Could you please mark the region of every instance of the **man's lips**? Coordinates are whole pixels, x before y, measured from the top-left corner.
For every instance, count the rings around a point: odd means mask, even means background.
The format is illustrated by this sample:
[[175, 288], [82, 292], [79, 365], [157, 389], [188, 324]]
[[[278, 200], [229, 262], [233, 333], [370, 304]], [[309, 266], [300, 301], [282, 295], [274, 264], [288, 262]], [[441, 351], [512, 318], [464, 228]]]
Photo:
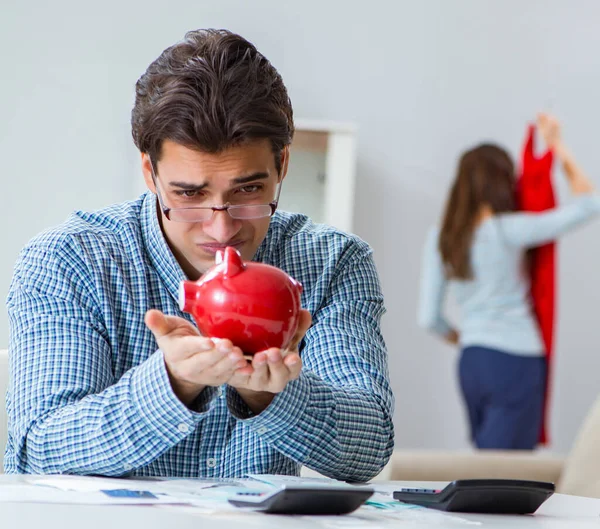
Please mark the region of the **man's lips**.
[[210, 253], [215, 253], [220, 250], [224, 250], [226, 247], [230, 246], [239, 249], [244, 243], [244, 241], [233, 241], [225, 244], [217, 243], [198, 243], [197, 245], [203, 250]]

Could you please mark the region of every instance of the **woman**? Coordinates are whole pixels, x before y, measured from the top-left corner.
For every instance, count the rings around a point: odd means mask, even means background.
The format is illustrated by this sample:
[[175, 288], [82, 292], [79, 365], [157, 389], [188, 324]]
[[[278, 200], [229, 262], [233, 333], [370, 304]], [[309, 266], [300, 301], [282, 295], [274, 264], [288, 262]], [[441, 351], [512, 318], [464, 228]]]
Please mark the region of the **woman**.
[[[425, 249], [418, 323], [452, 344], [460, 344], [462, 351], [459, 366], [460, 384], [468, 412], [472, 439], [478, 448], [511, 449], [534, 449], [538, 439], [543, 412], [546, 365], [542, 340], [533, 312], [529, 295], [529, 281], [525, 266], [526, 250], [551, 241], [600, 213], [600, 198], [561, 140], [559, 124], [554, 117], [542, 114], [538, 118], [537, 127], [556, 159], [562, 163], [574, 200], [567, 205], [541, 213], [515, 212], [515, 167], [508, 153], [496, 145], [483, 144], [463, 154], [447, 204], [441, 228], [430, 233]], [[447, 284], [451, 287], [461, 309], [463, 318], [460, 333], [446, 321], [442, 313], [442, 305]]]

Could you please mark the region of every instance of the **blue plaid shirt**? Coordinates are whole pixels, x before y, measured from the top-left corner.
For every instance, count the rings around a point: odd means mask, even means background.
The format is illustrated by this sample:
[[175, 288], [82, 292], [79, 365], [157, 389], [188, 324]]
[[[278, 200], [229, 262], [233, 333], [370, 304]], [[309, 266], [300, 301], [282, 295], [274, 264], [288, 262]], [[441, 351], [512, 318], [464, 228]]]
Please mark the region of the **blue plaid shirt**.
[[280, 267], [303, 284], [302, 305], [310, 311], [314, 322], [301, 344], [302, 372], [262, 413], [254, 416], [232, 387], [206, 388], [190, 409], [181, 403], [172, 391], [161, 351], [143, 320], [146, 311], [153, 308], [194, 321], [177, 306], [178, 283], [186, 277], [169, 249], [158, 223], [155, 196], [149, 192], [138, 199], [91, 213], [76, 212], [65, 224], [36, 236], [20, 253], [7, 301], [10, 324], [10, 379], [7, 401], [9, 432], [4, 464], [7, 473], [62, 473], [122, 476], [239, 477], [249, 473], [298, 474], [301, 464], [336, 479], [364, 481], [374, 477], [388, 461], [393, 447], [393, 398], [389, 383], [386, 348], [380, 330], [380, 319], [385, 309], [371, 250], [361, 239], [312, 222], [303, 215], [279, 212], [272, 218], [267, 237], [258, 249], [255, 260]]

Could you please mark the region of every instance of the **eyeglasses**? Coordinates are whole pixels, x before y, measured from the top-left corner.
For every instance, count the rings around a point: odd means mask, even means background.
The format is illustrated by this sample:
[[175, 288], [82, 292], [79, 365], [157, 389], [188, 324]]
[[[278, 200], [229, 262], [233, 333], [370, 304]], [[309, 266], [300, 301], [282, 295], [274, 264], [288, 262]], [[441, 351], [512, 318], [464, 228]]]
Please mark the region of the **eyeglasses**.
[[270, 217], [274, 214], [277, 208], [282, 184], [282, 180], [278, 184], [275, 198], [272, 202], [265, 204], [248, 204], [232, 205], [228, 203], [220, 206], [198, 206], [182, 208], [172, 208], [166, 207], [160, 192], [158, 184], [158, 179], [154, 170], [154, 163], [150, 160], [152, 175], [159, 204], [166, 218], [171, 221], [189, 223], [204, 222], [212, 218], [214, 211], [226, 211], [231, 218], [239, 220], [246, 220]]

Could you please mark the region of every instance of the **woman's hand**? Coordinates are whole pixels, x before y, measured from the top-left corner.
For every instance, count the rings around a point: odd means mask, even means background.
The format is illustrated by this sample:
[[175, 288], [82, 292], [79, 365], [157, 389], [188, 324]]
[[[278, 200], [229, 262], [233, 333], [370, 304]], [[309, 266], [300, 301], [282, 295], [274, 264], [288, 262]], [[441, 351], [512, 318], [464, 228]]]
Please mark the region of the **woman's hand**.
[[554, 149], [561, 143], [561, 127], [559, 122], [555, 116], [545, 113], [539, 113], [537, 117], [537, 127], [546, 144], [549, 149]]
[[458, 332], [454, 329], [452, 329], [444, 336], [444, 340], [448, 343], [452, 345], [458, 345], [460, 337]]
[[557, 159], [561, 160], [571, 192], [576, 195], [588, 194], [594, 192], [594, 186], [587, 176], [579, 166], [572, 154], [562, 141], [561, 134], [561, 127], [556, 117], [545, 113], [539, 113], [537, 119], [537, 126], [549, 149], [553, 150]]

